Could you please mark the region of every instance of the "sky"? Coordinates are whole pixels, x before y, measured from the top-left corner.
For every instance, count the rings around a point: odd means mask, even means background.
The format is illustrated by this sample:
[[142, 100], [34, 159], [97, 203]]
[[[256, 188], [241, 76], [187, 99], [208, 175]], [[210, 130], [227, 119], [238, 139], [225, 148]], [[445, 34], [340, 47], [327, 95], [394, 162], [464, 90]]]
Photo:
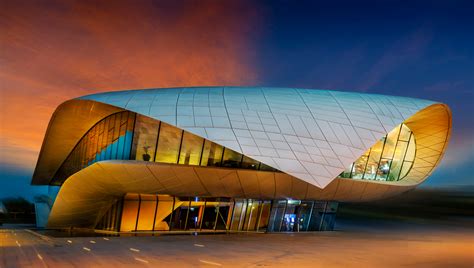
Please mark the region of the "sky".
[[449, 104], [453, 114], [453, 132], [445, 158], [430, 178], [422, 185], [435, 187], [474, 184], [471, 168], [474, 162], [474, 1], [263, 1], [152, 1], [148, 0], [114, 1], [51, 1], [1, 0], [0, 5], [0, 198], [8, 196], [24, 196], [29, 198], [46, 190], [42, 187], [33, 187], [29, 185], [49, 120], [55, 108], [66, 100], [90, 93], [130, 89], [191, 86], [265, 86], [325, 89], [396, 95], [428, 99]]

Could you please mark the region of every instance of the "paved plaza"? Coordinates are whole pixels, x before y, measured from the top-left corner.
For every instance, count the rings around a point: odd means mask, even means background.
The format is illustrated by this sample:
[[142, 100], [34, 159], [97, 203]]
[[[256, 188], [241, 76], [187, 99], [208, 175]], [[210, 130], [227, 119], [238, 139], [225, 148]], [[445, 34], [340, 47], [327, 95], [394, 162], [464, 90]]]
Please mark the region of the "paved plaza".
[[98, 236], [92, 237], [60, 237], [44, 236], [26, 229], [0, 229], [0, 267], [188, 267], [360, 267], [474, 267], [474, 230], [466, 227], [434, 226], [425, 226], [409, 224], [399, 226], [395, 224], [376, 226], [369, 224], [365, 226], [359, 225], [355, 229], [344, 225], [342, 230], [333, 232], [260, 234], [176, 235], [113, 237]]

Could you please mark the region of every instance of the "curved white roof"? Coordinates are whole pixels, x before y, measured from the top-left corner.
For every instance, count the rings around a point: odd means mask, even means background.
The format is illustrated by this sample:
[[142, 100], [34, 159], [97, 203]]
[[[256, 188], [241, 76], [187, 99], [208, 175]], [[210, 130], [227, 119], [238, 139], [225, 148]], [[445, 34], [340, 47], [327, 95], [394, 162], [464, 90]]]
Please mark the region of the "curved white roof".
[[395, 127], [419, 111], [436, 102], [411, 98], [369, 94], [307, 89], [247, 87], [200, 87], [198, 88], [173, 88], [138, 90], [103, 93], [85, 96], [78, 99], [101, 102], [145, 115], [178, 127], [241, 153], [323, 189], [348, 166]]

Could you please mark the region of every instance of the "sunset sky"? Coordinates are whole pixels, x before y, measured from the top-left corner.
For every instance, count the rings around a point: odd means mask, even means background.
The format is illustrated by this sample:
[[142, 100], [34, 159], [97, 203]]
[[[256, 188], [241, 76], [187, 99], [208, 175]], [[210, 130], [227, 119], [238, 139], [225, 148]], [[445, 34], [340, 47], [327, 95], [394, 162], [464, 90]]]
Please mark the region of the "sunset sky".
[[1, 0], [0, 8], [0, 197], [20, 195], [30, 197], [43, 191], [42, 187], [30, 187], [29, 183], [49, 120], [55, 108], [64, 101], [83, 95], [97, 92], [158, 87], [228, 85], [293, 87], [340, 90], [405, 96], [430, 99], [448, 104], [453, 111], [453, 133], [447, 154], [441, 165], [423, 186], [474, 185], [472, 170], [474, 163], [474, 1], [339, 1], [320, 3], [313, 1], [151, 1], [147, 0], [115, 1], [35, 1]]

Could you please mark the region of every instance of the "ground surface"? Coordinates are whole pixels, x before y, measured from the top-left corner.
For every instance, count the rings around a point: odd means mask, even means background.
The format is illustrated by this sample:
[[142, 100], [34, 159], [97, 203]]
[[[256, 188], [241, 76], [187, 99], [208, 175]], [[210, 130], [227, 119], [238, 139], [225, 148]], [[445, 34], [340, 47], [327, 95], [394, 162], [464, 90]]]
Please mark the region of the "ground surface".
[[214, 267], [218, 266], [229, 267], [405, 267], [474, 267], [474, 228], [444, 225], [378, 222], [356, 223], [346, 221], [338, 225], [339, 231], [329, 232], [289, 234], [242, 234], [220, 235], [174, 235], [151, 237], [46, 237], [22, 228], [14, 229], [3, 227], [0, 231], [0, 267], [190, 267]]

